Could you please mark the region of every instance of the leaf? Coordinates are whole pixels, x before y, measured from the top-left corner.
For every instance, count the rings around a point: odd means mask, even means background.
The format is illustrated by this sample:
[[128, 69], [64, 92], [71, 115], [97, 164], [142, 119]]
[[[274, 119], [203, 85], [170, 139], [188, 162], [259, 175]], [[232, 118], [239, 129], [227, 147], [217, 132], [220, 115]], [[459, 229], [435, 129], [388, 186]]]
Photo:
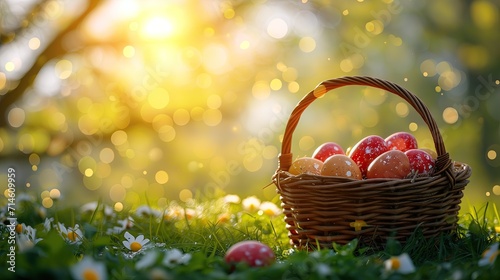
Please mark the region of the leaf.
[[354, 239], [348, 243], [344, 245], [340, 245], [336, 243], [333, 243], [333, 247], [336, 252], [344, 256], [350, 256], [354, 255], [354, 253], [358, 245], [358, 239]]

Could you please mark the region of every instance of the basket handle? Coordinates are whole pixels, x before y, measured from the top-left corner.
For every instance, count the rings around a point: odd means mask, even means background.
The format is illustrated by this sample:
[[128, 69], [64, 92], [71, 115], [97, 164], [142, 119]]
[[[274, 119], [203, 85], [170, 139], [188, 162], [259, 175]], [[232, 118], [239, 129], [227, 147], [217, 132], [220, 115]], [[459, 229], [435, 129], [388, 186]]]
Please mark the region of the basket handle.
[[455, 177], [452, 168], [452, 163], [446, 151], [442, 137], [435, 121], [428, 109], [420, 99], [409, 91], [394, 83], [377, 78], [362, 76], [351, 76], [332, 79], [321, 82], [318, 86], [307, 94], [296, 106], [292, 112], [287, 123], [284, 134], [281, 151], [278, 160], [278, 171], [288, 171], [292, 163], [293, 157], [291, 150], [291, 146], [292, 136], [295, 129], [303, 112], [313, 101], [327, 93], [328, 91], [345, 86], [352, 85], [369, 86], [385, 90], [397, 95], [407, 101], [419, 114], [427, 125], [432, 135], [437, 155], [435, 175], [444, 173], [454, 187], [455, 181]]

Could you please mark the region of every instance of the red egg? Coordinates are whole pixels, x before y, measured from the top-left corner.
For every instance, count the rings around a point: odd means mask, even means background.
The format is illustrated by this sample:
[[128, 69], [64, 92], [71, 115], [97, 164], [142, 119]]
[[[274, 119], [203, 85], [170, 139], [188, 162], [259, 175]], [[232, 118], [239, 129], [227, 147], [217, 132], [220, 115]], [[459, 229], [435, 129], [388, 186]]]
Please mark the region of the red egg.
[[436, 151], [432, 150], [434, 149], [424, 148], [420, 148], [418, 149], [422, 150], [426, 152], [435, 160], [437, 159], [437, 155]]
[[344, 154], [342, 147], [338, 144], [334, 142], [327, 142], [317, 147], [317, 148], [312, 155], [312, 157], [320, 160], [324, 162], [326, 159], [333, 155], [338, 154]]
[[387, 145], [389, 150], [399, 150], [404, 152], [410, 149], [417, 149], [418, 146], [416, 138], [411, 134], [407, 132], [397, 132], [385, 138], [385, 141]]
[[369, 166], [367, 172], [367, 178], [397, 178], [402, 179], [408, 176], [411, 172], [410, 163], [408, 157], [402, 151], [396, 150], [390, 150], [378, 156]]
[[430, 154], [423, 150], [419, 149], [411, 149], [405, 152], [405, 153], [409, 160], [410, 164], [411, 170], [413, 174], [429, 176], [433, 171], [435, 167], [435, 162], [433, 158]]
[[236, 263], [243, 262], [247, 263], [250, 267], [259, 267], [271, 265], [275, 262], [275, 255], [271, 248], [264, 244], [260, 242], [256, 241], [242, 241], [231, 246], [226, 253], [225, 258], [226, 263], [234, 265]]
[[380, 155], [388, 150], [385, 140], [379, 136], [375, 135], [371, 135], [366, 137], [361, 140], [350, 150], [349, 157], [357, 164], [361, 171], [365, 178], [368, 167], [372, 161]]

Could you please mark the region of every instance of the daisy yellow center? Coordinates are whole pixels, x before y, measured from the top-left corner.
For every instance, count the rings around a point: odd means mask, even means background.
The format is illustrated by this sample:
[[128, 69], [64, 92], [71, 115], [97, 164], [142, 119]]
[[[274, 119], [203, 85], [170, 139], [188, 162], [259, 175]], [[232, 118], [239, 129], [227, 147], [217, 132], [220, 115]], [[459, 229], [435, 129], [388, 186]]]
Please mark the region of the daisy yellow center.
[[97, 280], [99, 279], [99, 275], [93, 270], [89, 268], [87, 269], [85, 269], [82, 274], [82, 278], [85, 280]]
[[15, 228], [15, 229], [17, 233], [21, 233], [22, 231], [22, 224], [17, 224]]
[[495, 263], [494, 262], [496, 258], [500, 253], [500, 250], [498, 250], [492, 254], [489, 259], [490, 264], [491, 263]]
[[74, 242], [75, 241], [76, 241], [78, 235], [77, 234], [75, 231], [72, 231], [68, 232], [67, 236], [69, 240]]
[[254, 203], [250, 203], [248, 206], [248, 210], [254, 212], [252, 211], [256, 211], [258, 209], [258, 205]]
[[229, 221], [230, 219], [230, 215], [227, 213], [223, 213], [225, 214], [221, 214], [218, 218], [218, 222], [220, 223], [224, 223]]
[[396, 270], [400, 268], [401, 264], [399, 259], [397, 258], [392, 258], [392, 269]]
[[264, 214], [269, 215], [267, 216], [272, 216], [276, 213], [272, 210], [274, 209], [268, 208], [264, 210]]
[[135, 252], [136, 252], [142, 248], [142, 245], [139, 243], [134, 241], [134, 243], [133, 241], [130, 245], [130, 249]]

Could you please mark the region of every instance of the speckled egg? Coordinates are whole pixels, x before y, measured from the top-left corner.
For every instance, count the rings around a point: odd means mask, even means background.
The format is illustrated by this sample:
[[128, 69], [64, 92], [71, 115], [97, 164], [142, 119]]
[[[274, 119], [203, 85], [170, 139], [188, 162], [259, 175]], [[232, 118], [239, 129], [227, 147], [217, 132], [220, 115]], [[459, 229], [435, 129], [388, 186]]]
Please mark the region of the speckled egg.
[[402, 179], [408, 176], [411, 171], [410, 162], [407, 156], [402, 151], [396, 150], [390, 150], [380, 155], [372, 161], [368, 168], [366, 177], [369, 179], [372, 178], [395, 178]]
[[418, 176], [429, 176], [434, 171], [435, 165], [435, 161], [430, 154], [425, 151], [421, 149], [411, 149], [405, 152], [405, 154], [409, 160], [412, 173]]
[[420, 150], [422, 150], [426, 152], [435, 160], [437, 159], [437, 155], [436, 151], [433, 150], [428, 148], [420, 148]]
[[292, 164], [288, 171], [290, 173], [294, 175], [303, 174], [305, 173], [310, 174], [314, 174], [319, 175], [321, 174], [321, 170], [323, 166], [323, 162], [321, 160], [310, 157], [301, 157], [303, 158], [299, 158], [292, 162]]
[[371, 162], [377, 157], [388, 150], [387, 144], [384, 139], [379, 136], [375, 135], [371, 135], [364, 138], [357, 143], [349, 152], [349, 156], [353, 161], [357, 163], [362, 173], [363, 177], [367, 177], [366, 175], [367, 169]]
[[348, 178], [362, 180], [362, 175], [361, 171], [356, 163], [349, 157], [345, 155], [337, 154], [331, 156], [326, 159], [321, 170], [321, 175], [328, 176], [336, 176]]

